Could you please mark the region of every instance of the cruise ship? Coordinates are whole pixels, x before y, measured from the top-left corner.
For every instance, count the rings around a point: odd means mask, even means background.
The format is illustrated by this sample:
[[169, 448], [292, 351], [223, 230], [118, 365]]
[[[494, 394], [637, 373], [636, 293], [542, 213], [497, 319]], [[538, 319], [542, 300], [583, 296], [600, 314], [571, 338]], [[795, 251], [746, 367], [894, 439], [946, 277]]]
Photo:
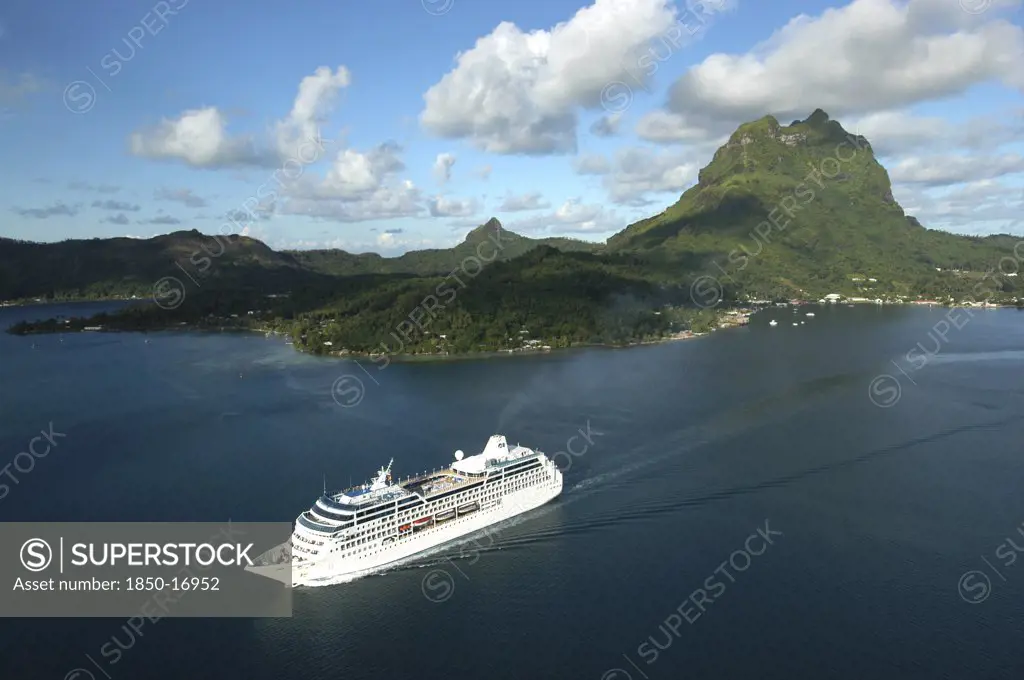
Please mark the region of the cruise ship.
[[491, 436], [482, 452], [468, 457], [456, 450], [452, 466], [394, 483], [391, 474], [392, 459], [369, 483], [334, 494], [324, 493], [310, 509], [297, 516], [291, 540], [264, 555], [246, 570], [296, 586], [330, 582], [342, 576], [370, 572], [543, 505], [562, 493], [563, 476], [553, 461], [543, 453], [520, 445], [510, 447], [503, 435]]

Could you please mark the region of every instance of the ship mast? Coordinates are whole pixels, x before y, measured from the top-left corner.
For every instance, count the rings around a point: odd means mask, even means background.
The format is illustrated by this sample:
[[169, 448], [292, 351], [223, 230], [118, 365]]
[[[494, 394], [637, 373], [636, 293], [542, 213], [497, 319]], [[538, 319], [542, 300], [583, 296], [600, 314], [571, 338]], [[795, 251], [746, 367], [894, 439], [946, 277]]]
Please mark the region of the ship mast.
[[386, 487], [390, 477], [390, 473], [393, 462], [393, 457], [386, 467], [382, 467], [378, 472], [371, 485], [371, 490], [374, 490]]

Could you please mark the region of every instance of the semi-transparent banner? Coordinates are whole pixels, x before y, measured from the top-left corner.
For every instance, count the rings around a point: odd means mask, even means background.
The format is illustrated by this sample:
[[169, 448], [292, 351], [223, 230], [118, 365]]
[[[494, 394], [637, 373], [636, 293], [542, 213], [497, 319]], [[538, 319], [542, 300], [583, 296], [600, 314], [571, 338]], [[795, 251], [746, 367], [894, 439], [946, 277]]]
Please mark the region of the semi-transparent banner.
[[168, 617], [291, 617], [292, 607], [290, 551], [287, 545], [293, 529], [290, 523], [61, 523], [0, 523], [0, 617], [146, 617], [153, 619]]

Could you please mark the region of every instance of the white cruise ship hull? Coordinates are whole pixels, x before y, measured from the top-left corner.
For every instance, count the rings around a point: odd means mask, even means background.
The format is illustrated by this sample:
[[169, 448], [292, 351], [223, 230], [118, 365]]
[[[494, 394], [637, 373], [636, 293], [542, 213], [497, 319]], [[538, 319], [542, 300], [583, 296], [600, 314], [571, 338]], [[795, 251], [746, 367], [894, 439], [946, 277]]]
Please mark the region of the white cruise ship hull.
[[[490, 500], [477, 500], [476, 494], [460, 499], [460, 508], [477, 503], [478, 509], [465, 513], [455, 511], [451, 519], [431, 522], [428, 526], [414, 530], [410, 529], [405, 535], [396, 535], [390, 540], [378, 543], [355, 555], [326, 554], [289, 563], [246, 567], [249, 571], [296, 586], [325, 585], [343, 580], [347, 577], [364, 575], [459, 539], [544, 505], [559, 495], [563, 487], [562, 475], [553, 461], [545, 458], [542, 473], [536, 483]], [[434, 514], [434, 518], [447, 516], [447, 511]]]

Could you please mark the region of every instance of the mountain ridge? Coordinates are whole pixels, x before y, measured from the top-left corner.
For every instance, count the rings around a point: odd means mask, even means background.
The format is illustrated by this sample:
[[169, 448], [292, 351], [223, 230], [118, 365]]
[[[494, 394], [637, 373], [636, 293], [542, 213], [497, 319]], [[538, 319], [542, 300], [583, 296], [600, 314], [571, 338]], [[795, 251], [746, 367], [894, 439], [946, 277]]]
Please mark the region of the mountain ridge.
[[277, 285], [325, 284], [336, 277], [397, 276], [432, 277], [450, 273], [500, 233], [497, 261], [516, 259], [540, 247], [593, 256], [596, 267], [605, 261], [637, 267], [648, 277], [681, 281], [702, 274], [721, 275], [736, 291], [790, 297], [797, 293], [848, 288], [851, 280], [865, 274], [888, 281], [892, 293], [923, 291], [934, 282], [936, 269], [990, 269], [1012, 248], [1011, 235], [970, 237], [929, 229], [905, 212], [893, 196], [890, 178], [865, 137], [850, 133], [820, 108], [806, 118], [784, 125], [771, 115], [740, 125], [698, 174], [698, 181], [661, 212], [627, 226], [602, 244], [558, 237], [531, 238], [506, 230], [495, 217], [468, 232], [462, 242], [450, 248], [415, 250], [394, 257], [332, 249], [275, 251], [259, 240], [244, 236], [209, 236], [192, 229], [143, 240], [124, 238], [75, 240], [42, 244], [0, 238], [0, 299], [149, 295], [147, 288], [162, 277], [205, 278], [217, 287], [263, 288], [271, 285], [261, 279], [269, 275]]

